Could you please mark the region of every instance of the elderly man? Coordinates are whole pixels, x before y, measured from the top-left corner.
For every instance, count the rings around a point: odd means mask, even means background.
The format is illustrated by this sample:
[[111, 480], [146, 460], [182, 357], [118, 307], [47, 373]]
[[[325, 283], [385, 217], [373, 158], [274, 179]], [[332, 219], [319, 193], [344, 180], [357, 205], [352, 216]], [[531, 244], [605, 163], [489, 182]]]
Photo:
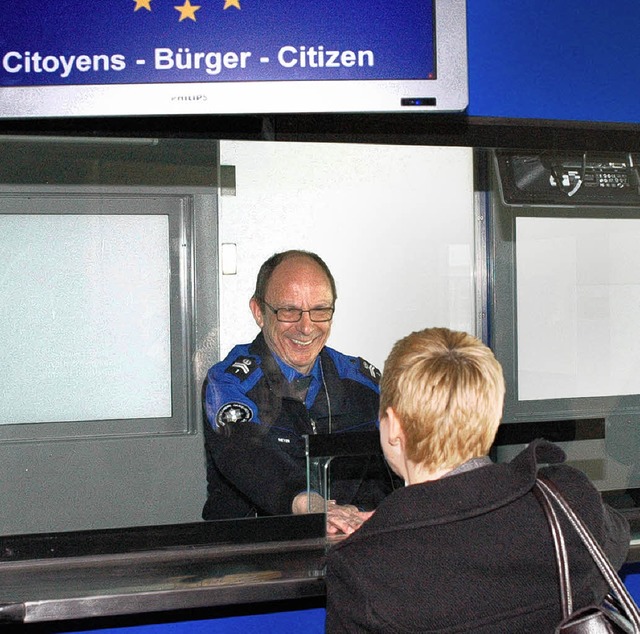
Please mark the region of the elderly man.
[[[341, 354], [325, 345], [330, 333], [336, 298], [335, 280], [324, 261], [316, 254], [295, 250], [276, 254], [267, 260], [260, 269], [250, 309], [261, 332], [252, 343], [234, 347], [226, 358], [208, 371], [205, 404], [209, 426], [205, 425], [208, 466], [208, 498], [203, 511], [204, 520], [257, 515], [300, 513], [324, 509], [324, 501], [317, 492], [308, 494], [303, 435], [376, 430], [379, 401], [379, 370], [362, 359]], [[381, 456], [364, 458], [332, 479], [331, 498], [327, 511], [328, 533], [353, 532], [392, 488], [392, 476]]]

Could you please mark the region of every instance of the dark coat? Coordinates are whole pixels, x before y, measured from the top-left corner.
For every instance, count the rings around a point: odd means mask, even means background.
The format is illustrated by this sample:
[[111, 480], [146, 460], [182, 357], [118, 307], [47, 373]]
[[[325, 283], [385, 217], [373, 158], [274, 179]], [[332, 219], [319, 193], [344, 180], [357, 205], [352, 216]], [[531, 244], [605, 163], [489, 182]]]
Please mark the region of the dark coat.
[[[604, 547], [617, 570], [625, 561], [630, 539], [628, 522], [616, 511], [602, 504], [601, 496], [582, 472], [561, 463], [565, 457], [561, 449], [545, 441], [535, 441], [510, 463], [485, 466], [433, 482], [408, 486], [388, 496], [361, 529], [329, 550], [327, 566], [327, 633], [374, 632], [389, 634], [396, 632], [469, 632], [487, 634], [549, 634], [561, 619], [558, 579], [550, 532], [543, 512], [532, 492], [538, 461], [551, 465], [540, 470], [558, 487]], [[575, 603], [574, 609], [602, 599], [606, 589], [595, 566], [573, 530], [561, 516], [568, 548]]]

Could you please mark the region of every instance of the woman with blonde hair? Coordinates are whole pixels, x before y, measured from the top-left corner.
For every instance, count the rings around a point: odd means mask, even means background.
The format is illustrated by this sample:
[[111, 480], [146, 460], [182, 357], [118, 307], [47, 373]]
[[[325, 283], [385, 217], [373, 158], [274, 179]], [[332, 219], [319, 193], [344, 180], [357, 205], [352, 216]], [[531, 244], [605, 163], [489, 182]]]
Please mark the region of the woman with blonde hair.
[[[629, 547], [629, 525], [622, 515], [602, 503], [600, 494], [583, 473], [564, 464], [564, 451], [547, 441], [535, 440], [510, 463], [494, 464], [488, 456], [501, 419], [505, 388], [502, 368], [488, 347], [471, 335], [442, 328], [434, 328], [412, 333], [395, 344], [385, 364], [381, 383], [380, 436], [383, 452], [392, 469], [405, 480], [405, 487], [390, 494], [357, 532], [332, 547], [327, 556], [327, 632], [429, 632], [503, 634], [552, 632], [562, 617], [554, 547], [545, 516], [532, 491], [538, 471], [554, 483], [590, 528], [617, 569], [623, 564]], [[574, 594], [574, 608], [600, 602], [608, 589], [576, 533], [565, 530]]]

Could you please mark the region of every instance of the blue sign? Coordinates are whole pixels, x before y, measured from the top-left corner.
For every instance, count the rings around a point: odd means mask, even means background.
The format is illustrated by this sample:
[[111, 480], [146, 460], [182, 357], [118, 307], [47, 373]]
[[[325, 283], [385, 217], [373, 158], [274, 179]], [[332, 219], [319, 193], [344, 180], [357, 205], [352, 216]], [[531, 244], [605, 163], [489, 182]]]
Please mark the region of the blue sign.
[[41, 0], [37, 2], [4, 2], [0, 27], [0, 86], [7, 87], [180, 83], [185, 82], [242, 82], [338, 80], [423, 80], [436, 78], [436, 68], [433, 1], [413, 0]]

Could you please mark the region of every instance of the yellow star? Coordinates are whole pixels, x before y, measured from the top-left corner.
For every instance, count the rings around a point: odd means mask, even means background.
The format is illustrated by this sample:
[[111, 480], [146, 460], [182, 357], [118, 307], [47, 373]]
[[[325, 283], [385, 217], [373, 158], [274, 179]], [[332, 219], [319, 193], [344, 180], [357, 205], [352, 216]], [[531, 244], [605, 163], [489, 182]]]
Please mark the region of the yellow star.
[[232, 6], [238, 7], [236, 8], [241, 9], [239, 0], [225, 0], [225, 3], [223, 9], [224, 10]]
[[145, 8], [151, 12], [151, 8], [150, 4], [151, 0], [134, 0], [136, 4], [135, 9], [134, 7], [134, 12], [140, 9], [141, 8]]
[[196, 22], [195, 12], [201, 8], [201, 6], [191, 5], [189, 0], [185, 0], [184, 4], [180, 6], [174, 6], [175, 9], [180, 12], [180, 16], [179, 21], [184, 21], [182, 20], [189, 18]]

